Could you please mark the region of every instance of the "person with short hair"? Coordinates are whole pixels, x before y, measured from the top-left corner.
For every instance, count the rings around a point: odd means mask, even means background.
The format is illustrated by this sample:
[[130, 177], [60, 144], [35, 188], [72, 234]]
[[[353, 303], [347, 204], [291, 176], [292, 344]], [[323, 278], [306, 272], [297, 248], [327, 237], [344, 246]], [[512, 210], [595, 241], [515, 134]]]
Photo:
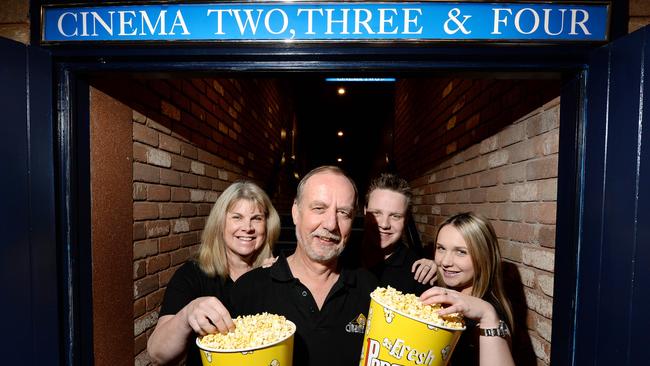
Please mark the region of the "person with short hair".
[[229, 303], [229, 294], [235, 280], [252, 269], [260, 266], [272, 255], [272, 249], [280, 234], [280, 219], [267, 194], [257, 185], [248, 181], [238, 181], [226, 188], [213, 205], [202, 234], [201, 244], [197, 256], [184, 264], [176, 271], [167, 286], [161, 307], [157, 324], [148, 341], [147, 350], [150, 357], [156, 364], [165, 364], [178, 361], [186, 354], [186, 366], [201, 366], [200, 352], [194, 341], [197, 335], [220, 332], [225, 333], [235, 328], [230, 314], [226, 307]]
[[299, 184], [291, 212], [295, 228], [297, 243], [295, 252], [288, 257], [280, 256], [271, 267], [255, 269], [240, 277], [234, 285], [231, 298], [234, 312], [241, 316], [265, 312], [282, 315], [296, 324], [297, 329], [294, 339], [293, 364], [303, 366], [356, 366], [359, 362], [371, 293], [377, 287], [377, 279], [369, 272], [363, 268], [351, 269], [341, 265], [339, 258], [350, 236], [357, 203], [357, 186], [340, 168], [333, 166], [322, 166], [313, 170], [303, 177]]
[[503, 281], [501, 257], [496, 234], [488, 220], [479, 214], [468, 212], [455, 215], [444, 221], [439, 227], [436, 242], [435, 261], [438, 267], [438, 280], [441, 287], [434, 287], [424, 292], [420, 298], [425, 304], [440, 303], [447, 306], [438, 313], [442, 315], [458, 312], [465, 317], [467, 329], [463, 332], [450, 361], [449, 365], [509, 366], [514, 364], [510, 346], [510, 332], [513, 328], [513, 313], [511, 304], [505, 294]]
[[410, 207], [410, 203], [412, 195], [410, 186], [406, 180], [392, 173], [383, 173], [371, 181], [366, 196], [366, 201], [364, 209], [365, 223], [361, 257], [362, 264], [378, 277], [380, 286], [390, 286], [404, 293], [411, 293], [418, 296], [433, 285], [437, 268], [434, 261], [424, 258], [420, 258], [408, 245], [405, 239], [405, 233]]

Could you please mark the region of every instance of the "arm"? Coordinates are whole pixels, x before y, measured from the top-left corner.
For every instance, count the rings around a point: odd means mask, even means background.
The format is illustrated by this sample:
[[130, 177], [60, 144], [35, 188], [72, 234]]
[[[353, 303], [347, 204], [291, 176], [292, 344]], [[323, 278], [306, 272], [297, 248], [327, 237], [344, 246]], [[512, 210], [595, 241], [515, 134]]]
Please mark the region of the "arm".
[[147, 352], [155, 364], [165, 364], [179, 358], [185, 351], [189, 342], [194, 341], [192, 336], [193, 332], [202, 335], [219, 332], [224, 333], [234, 329], [234, 324], [227, 309], [216, 297], [201, 297], [192, 301], [177, 313], [173, 315], [165, 315], [160, 317], [154, 330], [147, 343]]
[[437, 270], [437, 266], [434, 261], [426, 258], [421, 258], [413, 263], [411, 270], [414, 275], [414, 279], [421, 283], [429, 286], [433, 286], [435, 282], [436, 278]]
[[[496, 328], [499, 323], [499, 317], [493, 306], [489, 303], [479, 298], [448, 289], [437, 287], [433, 287], [422, 294], [420, 298], [424, 304], [431, 304], [435, 303], [448, 304], [449, 306], [438, 312], [441, 316], [457, 312], [468, 318], [475, 320], [479, 323], [479, 328]], [[515, 366], [511, 352], [509, 342], [506, 338], [496, 337], [479, 336], [479, 348], [480, 366]]]

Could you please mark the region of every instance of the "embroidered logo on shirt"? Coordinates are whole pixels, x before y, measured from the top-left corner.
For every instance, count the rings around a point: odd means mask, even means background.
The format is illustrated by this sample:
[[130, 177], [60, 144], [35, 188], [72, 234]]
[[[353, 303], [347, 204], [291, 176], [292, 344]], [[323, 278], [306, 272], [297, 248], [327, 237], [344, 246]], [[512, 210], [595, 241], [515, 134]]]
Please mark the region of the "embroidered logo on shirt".
[[359, 333], [363, 334], [365, 330], [366, 320], [366, 316], [365, 318], [364, 314], [359, 314], [358, 316], [347, 324], [345, 328], [346, 332], [351, 333]]

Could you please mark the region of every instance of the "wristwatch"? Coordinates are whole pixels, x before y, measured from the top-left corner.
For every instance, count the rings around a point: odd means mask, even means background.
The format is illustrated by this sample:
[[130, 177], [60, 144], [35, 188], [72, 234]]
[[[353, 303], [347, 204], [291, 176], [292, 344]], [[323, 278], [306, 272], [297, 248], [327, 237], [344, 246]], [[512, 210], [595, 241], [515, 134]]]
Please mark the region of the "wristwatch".
[[500, 337], [504, 338], [511, 335], [507, 325], [506, 324], [503, 320], [500, 320], [497, 328], [479, 328], [480, 336], [495, 337], [493, 336]]

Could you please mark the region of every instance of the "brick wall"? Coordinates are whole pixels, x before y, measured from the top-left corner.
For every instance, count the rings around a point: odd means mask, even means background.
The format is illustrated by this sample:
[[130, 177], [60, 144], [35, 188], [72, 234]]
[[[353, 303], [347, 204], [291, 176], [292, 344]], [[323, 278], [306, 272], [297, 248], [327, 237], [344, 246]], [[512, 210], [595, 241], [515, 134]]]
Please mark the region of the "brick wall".
[[29, 9], [30, 1], [28, 0], [11, 0], [9, 1], [3, 1], [0, 5], [2, 9], [0, 12], [0, 37], [8, 38], [21, 43], [29, 44], [30, 30]]
[[[509, 283], [508, 293], [516, 310], [517, 327], [528, 327], [528, 337], [524, 331], [515, 350], [519, 365], [531, 364], [548, 365], [550, 361], [554, 258], [559, 122], [559, 98], [556, 98], [501, 129], [492, 130], [490, 136], [471, 143], [463, 143], [463, 134], [455, 140], [447, 138], [441, 148], [431, 147], [432, 151], [450, 153], [447, 158], [434, 165], [425, 165], [423, 173], [410, 180], [414, 190], [414, 216], [424, 244], [433, 244], [439, 223], [454, 213], [472, 210], [486, 215], [493, 224], [498, 235]], [[502, 101], [490, 92], [490, 103], [498, 105]], [[474, 109], [465, 105], [471, 110], [464, 115], [475, 115]], [[480, 126], [475, 126], [477, 136], [481, 134]], [[509, 99], [509, 94], [505, 93], [501, 99]], [[534, 352], [538, 360], [529, 359]]]
[[629, 0], [629, 11], [630, 15], [629, 24], [629, 32], [632, 32], [646, 25], [650, 24], [650, 2], [647, 0]]
[[460, 151], [489, 136], [549, 100], [559, 95], [559, 80], [522, 80], [419, 78], [398, 81], [396, 96], [396, 111], [394, 131], [395, 141], [394, 157], [401, 175], [412, 179], [422, 174], [445, 158]]
[[[280, 131], [293, 114], [290, 103], [283, 99], [281, 86], [275, 81], [251, 80], [188, 80], [151, 80], [144, 82], [132, 80], [103, 81], [98, 83], [105, 89], [123, 91], [117, 97], [143, 112], [133, 112], [133, 239], [134, 347], [136, 364], [145, 365], [150, 363], [146, 351], [146, 342], [157, 321], [157, 313], [166, 285], [176, 269], [197, 251], [206, 217], [219, 194], [232, 182], [241, 178], [251, 179], [266, 188], [280, 159], [282, 141]], [[129, 89], [120, 89], [127, 84]]]

